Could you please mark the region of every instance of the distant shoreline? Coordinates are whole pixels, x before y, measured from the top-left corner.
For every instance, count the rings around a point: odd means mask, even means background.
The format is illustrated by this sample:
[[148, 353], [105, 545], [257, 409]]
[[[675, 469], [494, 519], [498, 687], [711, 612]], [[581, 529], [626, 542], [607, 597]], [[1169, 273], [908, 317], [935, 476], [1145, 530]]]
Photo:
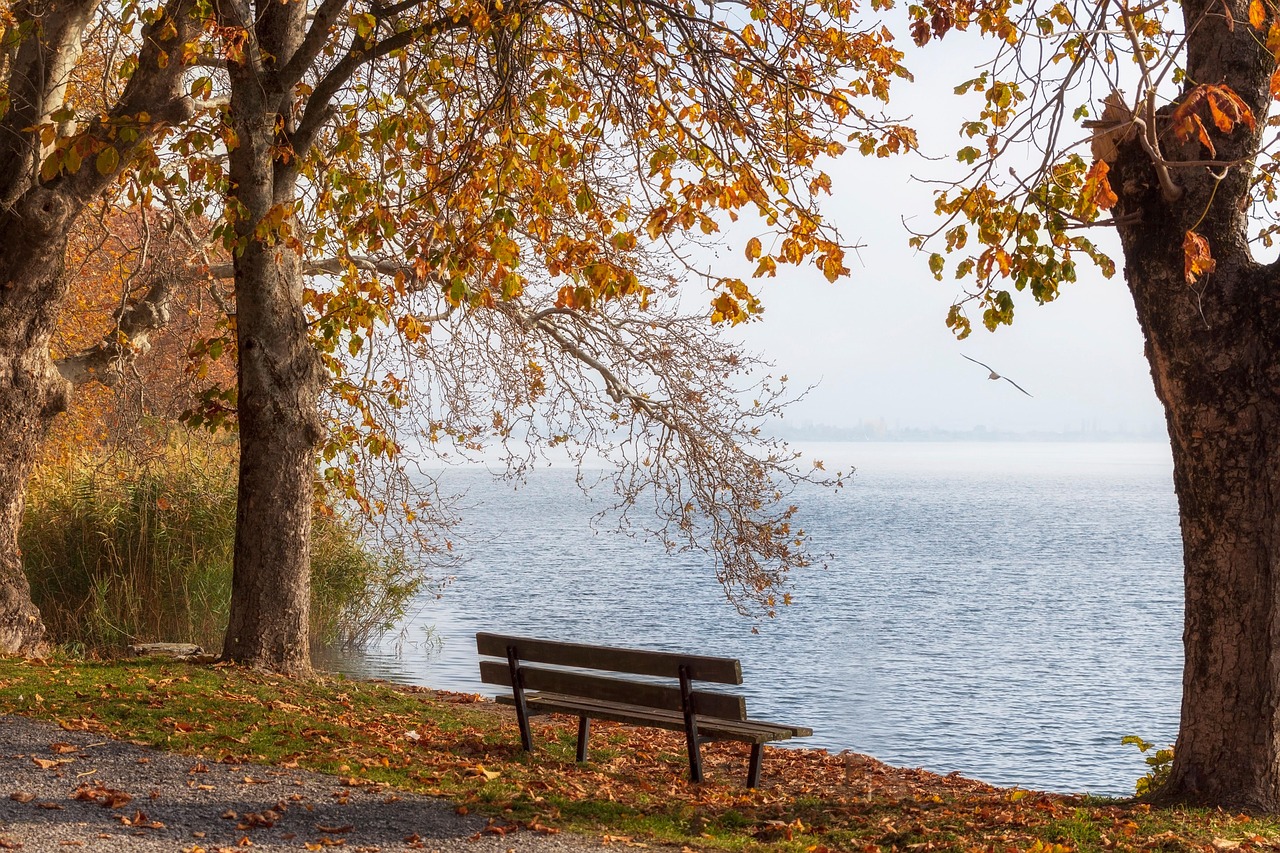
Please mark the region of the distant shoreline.
[[934, 428], [893, 428], [879, 422], [867, 422], [855, 427], [841, 427], [825, 425], [773, 423], [767, 430], [773, 437], [791, 442], [841, 442], [858, 443], [881, 442], [1034, 442], [1091, 443], [1168, 443], [1168, 437], [1164, 427], [1138, 430], [1103, 430], [1089, 429], [1054, 431], [1023, 431], [994, 429], [978, 426], [965, 430]]

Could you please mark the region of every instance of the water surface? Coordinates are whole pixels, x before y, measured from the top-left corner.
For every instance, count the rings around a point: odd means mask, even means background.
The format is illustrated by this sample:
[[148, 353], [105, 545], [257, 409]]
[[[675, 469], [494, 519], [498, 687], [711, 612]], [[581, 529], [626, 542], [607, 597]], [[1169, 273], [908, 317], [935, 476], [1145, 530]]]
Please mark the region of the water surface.
[[[705, 554], [667, 554], [652, 542], [592, 528], [591, 517], [609, 501], [581, 495], [570, 469], [540, 469], [518, 488], [477, 467], [448, 469], [441, 475], [445, 491], [467, 491], [470, 507], [457, 537], [469, 558], [441, 600], [425, 599], [403, 631], [408, 644], [386, 643], [339, 666], [354, 673], [466, 692], [493, 693], [478, 681], [473, 635], [480, 630], [740, 657], [751, 715], [814, 728], [815, 735], [796, 744], [864, 752], [891, 763], [1041, 789], [1127, 795], [1146, 768], [1137, 752], [1118, 741], [1133, 733], [1163, 745], [1175, 738], [1181, 674], [1181, 550], [1168, 447], [1154, 444], [853, 443], [801, 446], [831, 468], [858, 466], [852, 485], [839, 492], [804, 493], [801, 519], [817, 550], [833, 554], [828, 566], [796, 574], [792, 606], [762, 624], [746, 620], [725, 603]], [[419, 642], [428, 626], [439, 641], [438, 649]]]

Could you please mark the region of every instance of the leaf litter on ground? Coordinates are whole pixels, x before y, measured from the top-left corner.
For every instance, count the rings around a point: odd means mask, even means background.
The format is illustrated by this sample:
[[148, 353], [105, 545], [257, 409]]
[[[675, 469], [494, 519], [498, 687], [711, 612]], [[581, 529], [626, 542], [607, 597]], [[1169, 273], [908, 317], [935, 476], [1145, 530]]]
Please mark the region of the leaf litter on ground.
[[[999, 788], [959, 776], [892, 767], [862, 754], [768, 747], [760, 788], [743, 788], [749, 746], [730, 742], [704, 746], [705, 783], [689, 783], [683, 734], [597, 722], [588, 763], [575, 763], [576, 720], [556, 716], [535, 718], [535, 753], [522, 753], [513, 712], [478, 696], [338, 678], [298, 682], [230, 666], [203, 666], [167, 661], [92, 662], [0, 660], [0, 711], [54, 720], [67, 730], [96, 732], [193, 756], [192, 775], [210, 762], [274, 764], [332, 773], [347, 787], [374, 786], [432, 794], [451, 799], [460, 811], [490, 816], [484, 834], [581, 832], [618, 847], [662, 843], [697, 849], [827, 851], [1029, 851], [1035, 853], [1086, 851], [1246, 851], [1280, 849], [1280, 822], [1221, 811], [1155, 808], [1143, 803]], [[129, 800], [87, 785], [73, 795], [121, 809]], [[265, 814], [233, 817], [249, 827], [272, 820]], [[146, 827], [145, 812], [125, 818]], [[343, 827], [323, 827], [320, 831], [340, 836]]]

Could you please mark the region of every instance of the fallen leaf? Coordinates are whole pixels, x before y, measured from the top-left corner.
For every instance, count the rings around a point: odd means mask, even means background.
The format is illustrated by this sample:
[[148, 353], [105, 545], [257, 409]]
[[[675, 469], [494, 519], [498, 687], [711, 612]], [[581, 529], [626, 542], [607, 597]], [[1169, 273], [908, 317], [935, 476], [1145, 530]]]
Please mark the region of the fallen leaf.
[[351, 832], [355, 827], [351, 824], [344, 824], [337, 826], [317, 825], [316, 828], [319, 832], [334, 834], [338, 834]]
[[245, 813], [242, 817], [242, 821], [238, 824], [238, 828], [242, 830], [254, 828], [268, 828], [273, 827], [280, 817], [276, 811], [268, 809], [260, 813]]
[[133, 816], [119, 815], [118, 820], [124, 825], [139, 828], [161, 829], [165, 826], [162, 822], [151, 820], [142, 810], [136, 810]]
[[27, 792], [17, 791], [10, 794], [9, 798], [14, 801], [21, 803], [29, 803], [35, 799], [35, 795]]
[[50, 751], [56, 754], [67, 754], [77, 752], [80, 748], [68, 743], [56, 742], [49, 745]]
[[131, 802], [133, 797], [126, 792], [109, 788], [100, 783], [96, 786], [91, 786], [87, 784], [81, 784], [71, 795], [71, 799], [96, 802], [106, 808], [119, 808]]

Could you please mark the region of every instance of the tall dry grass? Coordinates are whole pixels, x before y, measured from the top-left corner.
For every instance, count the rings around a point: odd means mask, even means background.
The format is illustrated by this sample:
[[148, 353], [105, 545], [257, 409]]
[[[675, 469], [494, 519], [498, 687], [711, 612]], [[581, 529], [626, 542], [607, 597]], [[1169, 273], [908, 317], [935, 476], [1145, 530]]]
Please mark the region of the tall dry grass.
[[[109, 653], [135, 642], [156, 641], [195, 642], [208, 649], [219, 649], [227, 622], [235, 522], [236, 462], [234, 443], [203, 437], [201, 441], [171, 442], [145, 459], [130, 453], [86, 456], [68, 464], [41, 468], [29, 486], [20, 543], [33, 597], [45, 618], [51, 640], [81, 653]], [[316, 512], [313, 523], [312, 638], [319, 645], [359, 645], [393, 626], [427, 580], [401, 553], [379, 549], [364, 542], [340, 512]]]

